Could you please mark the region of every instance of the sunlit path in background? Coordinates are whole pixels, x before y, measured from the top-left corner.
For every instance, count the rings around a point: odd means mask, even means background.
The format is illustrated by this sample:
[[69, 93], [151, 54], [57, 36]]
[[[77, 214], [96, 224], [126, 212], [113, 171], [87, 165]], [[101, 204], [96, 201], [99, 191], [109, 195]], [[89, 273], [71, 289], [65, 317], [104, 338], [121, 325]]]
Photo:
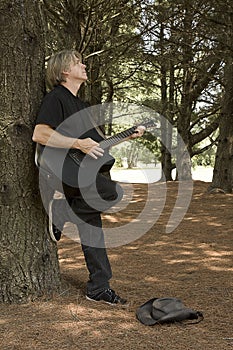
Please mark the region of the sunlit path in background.
[[[114, 168], [111, 172], [112, 179], [116, 181], [131, 183], [149, 183], [158, 182], [161, 177], [161, 169], [159, 165], [153, 168], [149, 168], [119, 169]], [[213, 168], [209, 167], [198, 166], [194, 169], [192, 169], [192, 174], [193, 180], [198, 180], [206, 182], [212, 182]], [[175, 175], [173, 173], [173, 178]]]

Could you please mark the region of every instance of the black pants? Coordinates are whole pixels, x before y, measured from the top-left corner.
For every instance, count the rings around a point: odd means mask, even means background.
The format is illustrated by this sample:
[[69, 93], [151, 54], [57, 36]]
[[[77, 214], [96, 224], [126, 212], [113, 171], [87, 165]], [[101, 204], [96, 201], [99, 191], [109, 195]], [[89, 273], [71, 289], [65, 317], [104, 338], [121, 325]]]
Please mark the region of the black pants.
[[120, 185], [109, 178], [111, 177], [101, 174], [97, 174], [96, 183], [81, 190], [76, 188], [72, 188], [64, 184], [63, 187], [66, 200], [72, 210], [72, 215], [62, 208], [62, 200], [56, 201], [57, 209], [60, 216], [61, 220], [73, 222], [77, 225], [81, 242], [82, 248], [89, 273], [89, 280], [87, 284], [87, 293], [90, 295], [109, 287], [109, 281], [112, 276], [111, 268], [107, 254], [104, 239], [104, 235], [102, 227], [101, 213], [118, 203], [123, 198], [123, 191]]

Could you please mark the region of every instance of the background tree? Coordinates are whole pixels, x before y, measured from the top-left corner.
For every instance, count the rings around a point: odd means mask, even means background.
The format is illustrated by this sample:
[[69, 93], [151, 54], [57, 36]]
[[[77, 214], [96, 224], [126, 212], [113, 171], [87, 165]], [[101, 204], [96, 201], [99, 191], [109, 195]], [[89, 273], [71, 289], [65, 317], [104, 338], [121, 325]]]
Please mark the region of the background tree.
[[31, 138], [36, 114], [44, 92], [44, 56], [45, 52], [42, 15], [38, 2], [27, 0], [14, 2], [7, 0], [1, 0], [0, 7], [1, 38], [0, 42], [2, 54], [0, 58], [1, 76], [0, 146], [0, 176], [1, 180], [0, 203], [1, 228], [0, 237], [0, 302], [24, 302], [44, 294], [51, 293], [59, 289], [60, 279], [56, 247], [50, 240], [46, 229], [47, 225], [38, 187], [38, 176], [34, 163], [34, 148]]
[[233, 49], [233, 4], [229, 1], [224, 2], [220, 1], [215, 3], [216, 12], [216, 16], [211, 19], [215, 25], [219, 29], [219, 33], [217, 36], [218, 40], [222, 43], [223, 48], [224, 66], [224, 74], [223, 83], [224, 91], [221, 105], [221, 109], [220, 132], [219, 136], [212, 183], [210, 187], [211, 191], [220, 189], [225, 192], [231, 193], [233, 184]]
[[84, 2], [77, 0], [54, 0], [53, 3], [43, 0], [45, 7], [47, 22], [47, 35], [46, 39], [48, 56], [54, 51], [72, 47], [80, 51], [88, 67], [89, 79], [89, 83], [85, 90], [86, 98], [92, 105], [103, 102], [103, 98], [106, 97], [107, 102], [111, 102], [111, 94], [112, 86], [109, 77], [113, 74], [117, 79], [121, 81], [122, 77], [119, 73], [119, 62], [121, 58], [133, 45], [138, 36], [132, 34], [135, 27], [135, 21], [137, 17], [139, 8], [137, 4], [137, 0], [132, 12], [132, 0], [105, 1], [99, 0], [88, 0]]
[[[209, 5], [202, 1], [187, 2], [181, 1], [163, 1], [159, 2], [155, 1], [151, 7], [151, 14], [148, 19], [152, 21], [149, 40], [154, 42], [154, 46], [147, 44], [145, 52], [151, 63], [151, 73], [160, 77], [161, 103], [157, 108], [167, 119], [170, 123], [163, 125], [162, 132], [164, 133], [163, 138], [171, 148], [180, 147], [174, 141], [170, 128], [171, 125], [178, 129], [179, 134], [182, 138], [191, 156], [195, 156], [196, 152], [201, 152], [201, 147], [196, 145], [201, 145], [201, 141], [212, 135], [218, 126], [217, 120], [219, 104], [216, 103], [217, 99], [212, 97], [210, 92], [217, 84], [215, 80], [219, 72], [221, 61], [221, 57], [215, 53], [219, 51], [219, 47], [208, 34], [209, 29], [205, 24], [206, 20], [203, 15], [209, 10]], [[167, 149], [162, 147], [161, 151], [162, 157], [163, 171], [167, 180], [171, 180], [171, 172], [174, 167], [174, 165]], [[180, 180], [186, 176], [186, 171], [185, 174], [179, 174]], [[205, 127], [203, 127], [203, 119], [205, 123]], [[183, 169], [188, 169], [185, 165]]]

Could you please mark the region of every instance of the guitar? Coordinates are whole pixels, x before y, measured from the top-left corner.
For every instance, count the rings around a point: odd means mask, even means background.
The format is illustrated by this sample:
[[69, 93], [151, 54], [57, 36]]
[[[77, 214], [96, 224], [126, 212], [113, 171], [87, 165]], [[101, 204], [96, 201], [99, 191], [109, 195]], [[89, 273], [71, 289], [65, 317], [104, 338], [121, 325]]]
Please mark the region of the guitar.
[[[46, 166], [59, 178], [68, 186], [81, 188], [86, 187], [95, 182], [97, 173], [110, 171], [110, 170], [114, 164], [115, 160], [109, 153], [110, 147], [114, 146], [126, 140], [130, 136], [135, 133], [137, 126], [133, 126], [125, 130], [99, 142], [99, 146], [104, 150], [103, 156], [95, 159], [78, 149], [70, 149], [67, 153], [67, 149], [50, 149], [47, 146], [43, 153], [41, 159], [40, 166]], [[145, 123], [141, 124], [147, 128], [156, 126], [158, 122], [152, 120]]]

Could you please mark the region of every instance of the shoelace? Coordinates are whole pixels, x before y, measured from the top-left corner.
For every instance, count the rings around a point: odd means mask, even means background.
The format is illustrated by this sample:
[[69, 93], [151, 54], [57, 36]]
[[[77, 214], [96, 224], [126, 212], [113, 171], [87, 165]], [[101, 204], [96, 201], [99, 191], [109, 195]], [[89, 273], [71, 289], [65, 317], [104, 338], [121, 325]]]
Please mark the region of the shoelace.
[[110, 299], [110, 300], [112, 303], [117, 302], [120, 298], [116, 295], [115, 291], [109, 288], [110, 289], [108, 289], [104, 292], [107, 293], [109, 295]]

